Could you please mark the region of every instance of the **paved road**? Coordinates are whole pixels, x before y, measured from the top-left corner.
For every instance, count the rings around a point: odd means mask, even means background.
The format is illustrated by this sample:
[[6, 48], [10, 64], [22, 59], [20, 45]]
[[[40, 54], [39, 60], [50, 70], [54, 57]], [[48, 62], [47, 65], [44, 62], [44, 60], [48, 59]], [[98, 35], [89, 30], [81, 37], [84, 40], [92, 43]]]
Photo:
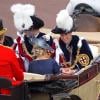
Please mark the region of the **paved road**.
[[11, 35], [15, 37], [16, 35], [15, 36], [16, 31], [13, 24], [13, 19], [12, 14], [10, 10], [11, 5], [15, 3], [30, 3], [35, 5], [36, 7], [36, 14], [42, 18], [45, 22], [45, 27], [49, 28], [53, 28], [55, 25], [55, 21], [56, 15], [59, 11], [60, 10], [65, 8], [68, 2], [68, 0], [0, 0], [0, 18], [2, 18], [4, 23], [4, 26], [8, 28], [8, 35]]

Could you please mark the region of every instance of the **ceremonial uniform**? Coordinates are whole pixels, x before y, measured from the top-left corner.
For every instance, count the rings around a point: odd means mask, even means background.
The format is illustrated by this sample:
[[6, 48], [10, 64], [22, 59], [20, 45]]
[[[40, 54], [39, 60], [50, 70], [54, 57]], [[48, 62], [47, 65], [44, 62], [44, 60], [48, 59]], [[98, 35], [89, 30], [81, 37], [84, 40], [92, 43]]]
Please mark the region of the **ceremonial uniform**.
[[[28, 54], [24, 49], [23, 44], [24, 46], [24, 41], [23, 41], [21, 36], [18, 36], [16, 40], [15, 41], [13, 48], [15, 50], [16, 54], [16, 55], [21, 66], [20, 66], [23, 71], [27, 71], [28, 67], [29, 60], [30, 62], [32, 59], [30, 55], [28, 55]], [[26, 49], [26, 48], [25, 47], [25, 49]]]
[[[31, 54], [31, 51], [33, 47], [30, 42], [30, 41], [32, 38], [31, 39], [26, 36], [24, 38], [25, 41], [24, 41], [27, 49], [30, 54]], [[47, 41], [47, 38], [46, 41], [52, 48], [53, 46], [53, 39], [50, 35], [50, 37]], [[34, 37], [38, 38], [42, 37], [46, 35], [47, 34], [41, 32], [37, 34], [38, 35]]]
[[[13, 52], [12, 48], [8, 47], [3, 45], [4, 39], [4, 35], [7, 30], [6, 28], [3, 28], [2, 20], [0, 20], [0, 77], [4, 77], [9, 79], [10, 80], [11, 80], [13, 86], [20, 85], [22, 82], [24, 78], [22, 70], [20, 69], [20, 65], [19, 64], [16, 56], [14, 50]], [[0, 89], [0, 93], [5, 94], [9, 94], [10, 90], [4, 89]]]
[[[18, 37], [16, 40], [14, 47], [14, 49], [17, 53], [17, 55], [19, 59], [20, 63], [22, 66], [23, 71], [27, 71], [28, 69], [28, 65], [31, 60], [32, 60], [31, 55], [32, 54], [31, 51], [33, 47], [30, 43], [31, 39], [32, 41], [32, 37], [34, 37], [36, 35], [37, 39], [38, 38], [45, 35], [44, 33], [39, 32], [39, 29], [44, 26], [44, 22], [41, 20], [43, 19], [41, 19], [36, 16], [35, 15], [35, 6], [30, 4], [21, 4], [19, 7], [19, 4], [15, 4], [17, 5], [13, 5], [11, 8], [11, 10], [14, 14], [14, 22], [15, 26], [18, 31], [17, 33]], [[46, 41], [51, 45], [52, 44], [51, 41], [54, 41], [50, 38], [52, 37], [49, 38], [51, 39]], [[24, 48], [23, 46], [24, 43]], [[34, 33], [38, 33], [36, 34]]]
[[21, 69], [20, 70], [20, 66], [16, 57], [15, 53], [11, 48], [1, 45], [0, 46], [0, 76], [8, 78], [11, 80], [13, 85], [17, 85], [21, 83], [23, 80], [23, 73]]
[[57, 14], [56, 23], [56, 27], [51, 31], [56, 34], [60, 34], [60, 36], [59, 40], [56, 40], [55, 43], [56, 49], [56, 53], [54, 54], [56, 54], [55, 58], [58, 63], [62, 66], [61, 62], [62, 63], [64, 64], [64, 68], [66, 65], [66, 67], [70, 67], [71, 69], [75, 69], [80, 70], [80, 69], [85, 67], [88, 66], [93, 58], [92, 52], [91, 51], [87, 42], [84, 38], [74, 35], [72, 35], [72, 33], [75, 29], [74, 30], [75, 26], [76, 25], [74, 25], [72, 17], [70, 16], [69, 15], [66, 9], [62, 10]]
[[[55, 58], [58, 63], [61, 64], [63, 60], [64, 60], [69, 63], [72, 68], [72, 65], [74, 69], [75, 68], [79, 70], [82, 68], [85, 68], [83, 67], [88, 66], [93, 58], [91, 51], [87, 42], [85, 39], [81, 39], [77, 36], [76, 35], [72, 35], [72, 39], [69, 45], [65, 46], [67, 45], [60, 39], [58, 41], [59, 45], [58, 43], [59, 46], [57, 46], [56, 51], [57, 49]], [[83, 45], [79, 48], [78, 46], [79, 40], [82, 44]], [[64, 56], [64, 58], [62, 58], [59, 56]], [[55, 43], [56, 45], [57, 40]]]

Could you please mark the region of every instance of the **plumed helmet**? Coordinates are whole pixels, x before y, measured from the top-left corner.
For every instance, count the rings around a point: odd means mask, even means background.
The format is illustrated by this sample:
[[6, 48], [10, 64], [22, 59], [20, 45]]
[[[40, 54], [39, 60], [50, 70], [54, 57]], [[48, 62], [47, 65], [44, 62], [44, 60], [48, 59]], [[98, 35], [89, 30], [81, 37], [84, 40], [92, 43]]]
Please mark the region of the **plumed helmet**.
[[44, 23], [42, 19], [38, 18], [35, 14], [35, 6], [30, 4], [15, 4], [11, 6], [11, 10], [14, 14], [14, 23], [17, 30], [21, 31], [38, 29], [44, 26]]
[[53, 51], [53, 49], [51, 48], [43, 37], [37, 38], [34, 37], [32, 41], [31, 42], [32, 45], [35, 45], [41, 48], [51, 51]]
[[60, 34], [65, 33], [63, 34], [67, 33], [66, 34], [73, 31], [73, 20], [71, 16], [70, 17], [66, 9], [63, 9], [65, 10], [61, 10], [57, 15], [56, 20], [56, 26], [52, 31], [53, 33]]
[[11, 6], [11, 10], [14, 14], [13, 18], [14, 16], [14, 24], [17, 30], [22, 31], [27, 30], [34, 24], [30, 16], [34, 16], [35, 12], [35, 6], [30, 4], [15, 4]]

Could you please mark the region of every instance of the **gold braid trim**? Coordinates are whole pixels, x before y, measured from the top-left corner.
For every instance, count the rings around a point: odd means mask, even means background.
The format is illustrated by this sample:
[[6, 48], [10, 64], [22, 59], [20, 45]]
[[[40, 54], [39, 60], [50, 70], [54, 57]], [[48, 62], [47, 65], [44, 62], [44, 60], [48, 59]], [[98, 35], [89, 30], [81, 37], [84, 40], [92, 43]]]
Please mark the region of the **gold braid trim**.
[[71, 62], [66, 62], [65, 57], [63, 55], [61, 56], [63, 61], [61, 64], [65, 67], [71, 67], [69, 68], [73, 69], [77, 63], [80, 51], [80, 48], [78, 48], [76, 58], [73, 65], [71, 65]]
[[71, 69], [73, 69], [77, 63], [79, 54], [80, 52], [80, 48], [78, 48], [76, 58], [73, 65], [70, 66]]

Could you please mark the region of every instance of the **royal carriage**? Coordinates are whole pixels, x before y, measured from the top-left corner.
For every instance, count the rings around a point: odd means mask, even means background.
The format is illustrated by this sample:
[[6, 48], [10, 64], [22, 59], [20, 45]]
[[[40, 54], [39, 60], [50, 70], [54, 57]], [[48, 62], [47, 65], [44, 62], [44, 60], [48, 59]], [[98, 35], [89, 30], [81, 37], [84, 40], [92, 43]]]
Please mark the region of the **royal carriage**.
[[[77, 95], [83, 99], [81, 100], [97, 100], [97, 98], [100, 93], [100, 61], [100, 42], [99, 38], [94, 34], [100, 35], [96, 33], [88, 33], [86, 37], [86, 33], [82, 33], [80, 35], [78, 31], [78, 33], [74, 33], [72, 34], [77, 34], [86, 38], [88, 41], [92, 50], [93, 54], [95, 59], [92, 61], [90, 65], [85, 68], [81, 69], [79, 72], [75, 73], [75, 75], [68, 76], [64, 75], [55, 75], [57, 76], [50, 75], [46, 76], [36, 75], [35, 74], [31, 76], [30, 74], [28, 78], [27, 76], [27, 80], [29, 77], [31, 80], [32, 81], [28, 81], [29, 87], [30, 87], [32, 100], [52, 100], [53, 97], [53, 100], [61, 100], [62, 98], [66, 98], [67, 96], [72, 94]], [[47, 33], [50, 32], [49, 29], [43, 29], [40, 31], [47, 31]], [[54, 38], [60, 37], [58, 35], [54, 35], [52, 34]], [[93, 39], [96, 38], [95, 40]]]
[[[82, 33], [78, 34], [77, 32], [72, 34], [77, 34], [86, 38], [89, 42], [92, 49], [91, 49], [93, 53], [94, 57], [94, 58], [90, 65], [82, 69], [73, 75], [69, 76], [61, 74], [62, 75], [45, 75], [31, 74], [29, 73], [25, 74], [25, 79], [24, 83], [26, 87], [27, 83], [29, 87], [28, 87], [30, 91], [29, 94], [31, 94], [31, 96], [30, 100], [62, 100], [60, 99], [65, 98], [70, 95], [73, 94], [77, 95], [83, 99], [81, 100], [96, 100], [100, 93], [100, 39], [99, 41], [100, 34], [96, 33]], [[27, 89], [23, 86], [20, 87], [22, 88], [17, 88], [18, 92], [17, 93], [17, 95], [23, 96], [21, 98], [21, 100], [27, 100], [26, 93], [27, 95]], [[11, 85], [11, 83], [7, 84], [6, 83], [10, 82], [8, 81], [6, 82], [5, 80], [0, 78], [0, 88], [3, 86], [9, 87], [9, 85], [11, 89], [13, 89]], [[16, 99], [15, 100], [20, 100], [18, 96], [15, 95], [11, 97]], [[3, 95], [0, 94], [0, 100], [6, 100], [9, 96], [3, 99], [2, 98]], [[48, 29], [43, 29], [40, 31], [46, 31], [46, 33], [50, 32], [50, 30]], [[60, 36], [56, 35], [56, 36], [52, 34], [53, 37], [56, 38]], [[7, 99], [9, 100], [13, 100], [14, 99]], [[23, 91], [21, 93], [20, 89], [21, 90]]]
[[[53, 98], [53, 100], [61, 100], [61, 99], [67, 97], [67, 95], [72, 94], [73, 94], [77, 95], [83, 99], [81, 100], [96, 100], [100, 92], [100, 73], [99, 75], [100, 69], [100, 56], [98, 56], [98, 58], [94, 60], [92, 64], [88, 66], [88, 67], [81, 70], [74, 75], [68, 76], [64, 75], [50, 76], [49, 75], [49, 80], [48, 80], [43, 77], [36, 79], [36, 76], [35, 79], [33, 77], [33, 81], [31, 80], [33, 82], [27, 82], [32, 84], [29, 87], [31, 86], [31, 89], [29, 89], [33, 92], [31, 92], [32, 96], [32, 100], [52, 100], [51, 98]], [[43, 80], [40, 79], [42, 78]], [[38, 75], [37, 76], [38, 78]]]
[[[91, 63], [90, 65], [76, 73], [75, 74], [75, 75], [68, 76], [64, 75], [55, 75], [57, 76], [49, 75], [44, 75], [30, 74], [26, 74], [24, 83], [27, 85], [28, 84], [29, 84], [31, 92], [30, 91], [31, 96], [31, 100], [62, 100], [60, 99], [65, 98], [69, 95], [73, 94], [77, 95], [83, 99], [81, 100], [96, 100], [100, 93], [100, 60], [100, 38], [99, 40], [100, 34], [96, 33], [91, 33], [93, 32], [87, 33], [88, 32], [84, 33], [78, 32], [77, 33], [73, 33], [85, 37], [89, 42], [91, 47], [95, 58]], [[47, 33], [50, 31], [46, 29], [42, 29], [42, 31], [48, 31], [44, 33]], [[20, 100], [20, 99], [15, 96], [15, 100]], [[8, 97], [6, 99], [2, 99], [0, 94], [0, 100], [6, 100]], [[25, 88], [24, 94], [24, 96], [26, 95], [25, 93], [27, 93]], [[23, 97], [22, 100], [28, 100], [24, 97]], [[54, 38], [60, 37], [58, 36], [54, 36]], [[10, 100], [14, 100], [12, 99], [7, 99]], [[6, 86], [5, 83], [4, 86]], [[33, 86], [33, 87], [30, 86], [34, 85]], [[21, 93], [20, 91], [19, 93]], [[99, 24], [98, 25], [99, 27]], [[10, 83], [9, 84], [10, 86]]]

